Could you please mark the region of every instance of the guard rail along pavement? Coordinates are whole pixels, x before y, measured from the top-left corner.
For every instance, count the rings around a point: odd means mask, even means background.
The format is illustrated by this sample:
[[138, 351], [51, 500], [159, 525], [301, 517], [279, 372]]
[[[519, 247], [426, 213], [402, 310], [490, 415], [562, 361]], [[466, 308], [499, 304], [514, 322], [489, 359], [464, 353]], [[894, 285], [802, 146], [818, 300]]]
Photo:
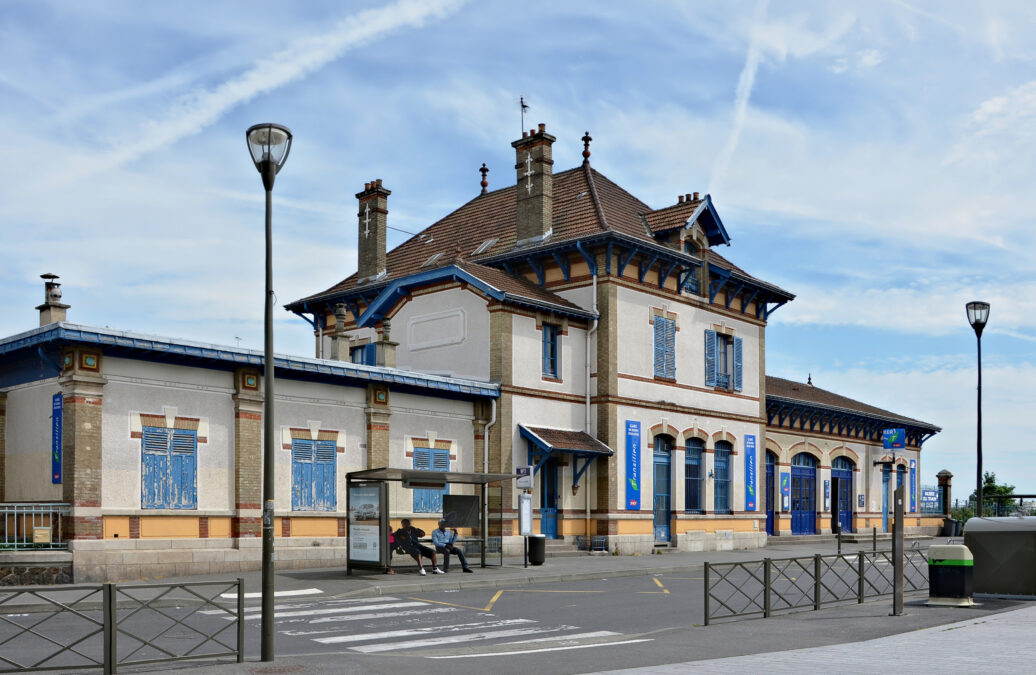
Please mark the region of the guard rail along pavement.
[[[893, 551], [860, 551], [854, 554], [816, 555], [807, 557], [767, 558], [757, 561], [725, 563], [704, 563], [704, 624], [753, 617], [769, 617], [775, 614], [801, 610], [818, 610], [825, 605], [855, 601], [862, 604], [866, 599], [894, 594]], [[904, 552], [904, 588], [906, 592], [928, 590], [928, 562], [924, 551], [912, 549]]]
[[238, 664], [244, 661], [244, 579], [235, 580], [163, 584], [89, 584], [55, 587], [0, 588], [0, 673], [10, 673], [51, 670], [102, 671], [106, 674], [117, 672], [118, 666], [135, 666], [154, 663], [235, 656]]

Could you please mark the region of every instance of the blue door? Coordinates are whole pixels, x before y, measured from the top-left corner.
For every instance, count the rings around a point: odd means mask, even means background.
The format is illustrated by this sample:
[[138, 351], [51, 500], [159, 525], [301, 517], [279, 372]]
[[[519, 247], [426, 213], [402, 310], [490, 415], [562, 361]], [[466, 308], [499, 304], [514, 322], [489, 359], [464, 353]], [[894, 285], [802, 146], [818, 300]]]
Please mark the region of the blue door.
[[884, 533], [889, 531], [888, 505], [888, 491], [891, 474], [890, 466], [886, 464], [882, 469], [882, 524]]
[[670, 539], [671, 497], [670, 491], [672, 439], [667, 436], [659, 436], [655, 438], [654, 448], [653, 495], [654, 539], [655, 543], [668, 543]]
[[832, 463], [832, 479], [837, 483], [836, 497], [838, 506], [839, 520], [842, 532], [852, 532], [853, 487], [854, 465], [848, 458], [838, 457]]
[[776, 495], [776, 485], [775, 472], [776, 456], [770, 452], [766, 452], [766, 459], [766, 531], [768, 535], [774, 535], [774, 523]]
[[792, 534], [816, 534], [816, 474], [817, 460], [811, 455], [804, 453], [800, 453], [793, 458], [792, 463], [791, 507], [792, 515]]
[[558, 466], [556, 460], [548, 459], [540, 470], [541, 482], [541, 531], [547, 538], [556, 539], [558, 535], [557, 519], [558, 515]]

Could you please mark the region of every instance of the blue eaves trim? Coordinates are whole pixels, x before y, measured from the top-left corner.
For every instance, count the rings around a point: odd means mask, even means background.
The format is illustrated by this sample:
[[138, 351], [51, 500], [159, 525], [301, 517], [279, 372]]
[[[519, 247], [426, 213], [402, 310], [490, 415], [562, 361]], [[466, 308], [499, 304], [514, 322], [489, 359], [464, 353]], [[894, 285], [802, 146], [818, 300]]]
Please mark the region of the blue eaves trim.
[[710, 195], [706, 194], [702, 202], [685, 223], [692, 224], [696, 221], [700, 222], [707, 237], [709, 244], [713, 246], [721, 244], [730, 245], [731, 240], [719, 215], [714, 206]]
[[494, 300], [549, 310], [555, 313], [585, 319], [597, 318], [594, 313], [508, 293], [490, 285], [472, 274], [455, 265], [450, 265], [396, 279], [390, 283], [371, 301], [366, 310], [357, 318], [357, 327], [364, 327], [373, 325], [380, 321], [399, 299], [407, 295], [410, 289], [432, 283], [443, 281], [456, 281], [468, 284]]
[[[170, 361], [185, 361], [187, 365], [199, 365], [196, 361], [203, 360], [225, 366], [249, 365], [259, 367], [263, 365], [263, 352], [134, 333], [59, 322], [0, 340], [0, 356], [27, 349], [32, 349], [56, 343], [92, 344], [111, 348], [144, 358], [158, 356]], [[428, 389], [472, 396], [499, 398], [499, 384], [412, 372], [390, 368], [311, 358], [275, 355], [274, 360], [275, 368], [288, 374], [307, 374]]]

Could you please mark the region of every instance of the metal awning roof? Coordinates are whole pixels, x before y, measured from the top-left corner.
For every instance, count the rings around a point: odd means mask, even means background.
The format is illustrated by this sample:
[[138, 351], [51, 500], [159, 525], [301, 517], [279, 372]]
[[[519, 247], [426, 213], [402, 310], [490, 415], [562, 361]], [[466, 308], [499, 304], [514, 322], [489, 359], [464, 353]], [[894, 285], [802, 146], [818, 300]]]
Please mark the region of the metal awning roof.
[[483, 484], [512, 480], [516, 477], [510, 474], [488, 473], [444, 472], [385, 467], [351, 472], [347, 473], [347, 480], [353, 481], [358, 480], [403, 481], [438, 483]]
[[[534, 466], [533, 474], [537, 473], [550, 457], [556, 454], [568, 454], [574, 456], [573, 477], [573, 488], [577, 487], [579, 480], [593, 461], [599, 457], [610, 457], [615, 453], [606, 445], [583, 431], [557, 429], [542, 427], [528, 427], [518, 424], [521, 437], [529, 441], [528, 456], [528, 463]], [[539, 462], [533, 462], [534, 453], [543, 455]], [[580, 458], [584, 460], [580, 467]]]

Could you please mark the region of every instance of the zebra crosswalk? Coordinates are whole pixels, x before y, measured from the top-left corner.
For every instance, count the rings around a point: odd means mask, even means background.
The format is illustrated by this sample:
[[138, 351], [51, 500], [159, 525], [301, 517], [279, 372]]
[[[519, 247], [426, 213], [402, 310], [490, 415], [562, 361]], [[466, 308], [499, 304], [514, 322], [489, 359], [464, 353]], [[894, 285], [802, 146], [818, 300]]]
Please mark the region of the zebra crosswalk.
[[[275, 605], [274, 615], [277, 632], [287, 638], [364, 654], [410, 651], [418, 656], [423, 649], [433, 658], [464, 658], [468, 653], [467, 646], [480, 647], [470, 656], [488, 656], [487, 649], [500, 654], [577, 649], [596, 644], [628, 644], [646, 639], [628, 639], [621, 633], [605, 630], [588, 631], [577, 626], [560, 623], [554, 624], [526, 618], [504, 618], [472, 609], [422, 601], [418, 599], [383, 596], [375, 598], [311, 600], [299, 601], [293, 599]], [[245, 609], [244, 621], [251, 622], [261, 618], [260, 607]], [[457, 653], [448, 650], [461, 648]]]

